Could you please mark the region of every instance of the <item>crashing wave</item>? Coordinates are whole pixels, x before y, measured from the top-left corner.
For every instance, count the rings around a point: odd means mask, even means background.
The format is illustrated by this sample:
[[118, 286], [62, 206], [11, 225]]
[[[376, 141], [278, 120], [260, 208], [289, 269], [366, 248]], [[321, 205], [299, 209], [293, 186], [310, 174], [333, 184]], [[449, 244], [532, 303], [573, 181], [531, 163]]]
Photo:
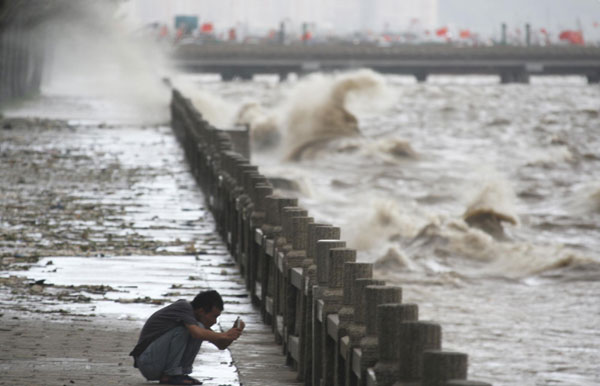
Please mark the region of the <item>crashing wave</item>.
[[346, 105], [348, 97], [352, 94], [368, 94], [384, 87], [384, 81], [381, 76], [370, 70], [359, 71], [331, 77], [317, 76], [309, 80], [295, 91], [289, 106], [285, 122], [285, 143], [288, 160], [298, 160], [304, 157], [308, 149], [338, 138], [361, 136], [357, 118], [348, 110]]
[[250, 133], [250, 139], [254, 149], [259, 150], [265, 150], [278, 146], [281, 140], [281, 134], [278, 129], [276, 116], [266, 112], [258, 103], [252, 102], [243, 105], [237, 113], [235, 120], [235, 125], [245, 125], [249, 127]]
[[516, 225], [518, 224], [518, 218], [512, 211], [512, 205], [509, 203], [511, 196], [504, 186], [502, 186], [498, 183], [491, 183], [484, 187], [468, 207], [462, 217], [469, 226], [480, 229], [498, 239], [502, 239], [506, 238], [502, 224], [504, 222]]

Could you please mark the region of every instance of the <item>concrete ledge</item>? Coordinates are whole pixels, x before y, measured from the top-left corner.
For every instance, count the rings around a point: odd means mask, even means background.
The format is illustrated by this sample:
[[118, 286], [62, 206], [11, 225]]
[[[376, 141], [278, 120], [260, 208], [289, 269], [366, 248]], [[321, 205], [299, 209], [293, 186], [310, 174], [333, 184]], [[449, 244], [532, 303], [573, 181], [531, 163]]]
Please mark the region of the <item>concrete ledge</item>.
[[348, 353], [348, 349], [350, 345], [350, 340], [349, 336], [345, 336], [340, 339], [340, 353], [344, 360], [348, 360], [347, 353]]
[[259, 246], [262, 245], [263, 235], [263, 233], [261, 229], [257, 228], [256, 230], [255, 228], [255, 241]]
[[368, 370], [367, 368], [366, 381], [366, 385], [369, 386], [377, 386], [376, 375], [373, 368], [369, 368]]
[[265, 244], [265, 253], [270, 256], [272, 257], [274, 254], [274, 240], [270, 239], [267, 239]]
[[294, 268], [290, 269], [290, 276], [291, 284], [299, 290], [301, 291], [303, 288], [304, 280], [303, 273], [301, 268]]
[[277, 266], [280, 272], [283, 273], [284, 271], [284, 262], [285, 256], [283, 252], [278, 252], [276, 255], [276, 260]]
[[359, 380], [360, 378], [361, 380], [361, 364], [362, 352], [360, 348], [354, 348], [352, 351], [352, 370]]
[[318, 321], [323, 322], [323, 315], [324, 301], [322, 300], [317, 300], [316, 307], [317, 305], [316, 316]]
[[277, 315], [276, 318], [277, 323], [276, 324], [276, 328], [279, 335], [279, 336], [284, 337], [285, 335], [283, 319], [283, 316], [279, 315]]
[[329, 314], [327, 318], [327, 329], [328, 335], [334, 339], [334, 341], [338, 341], [339, 322], [339, 318], [338, 314]]
[[260, 282], [256, 282], [255, 285], [255, 294], [256, 298], [257, 298], [262, 301], [263, 300], [262, 293], [262, 286]]
[[292, 358], [296, 361], [300, 361], [300, 350], [299, 337], [297, 336], [292, 335], [288, 335], [288, 351]]

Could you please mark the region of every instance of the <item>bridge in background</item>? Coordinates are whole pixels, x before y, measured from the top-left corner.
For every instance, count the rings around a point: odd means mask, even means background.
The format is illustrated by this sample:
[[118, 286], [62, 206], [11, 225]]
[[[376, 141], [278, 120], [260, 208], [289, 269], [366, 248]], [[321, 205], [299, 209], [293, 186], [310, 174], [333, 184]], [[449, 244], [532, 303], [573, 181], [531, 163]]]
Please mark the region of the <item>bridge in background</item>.
[[259, 44], [206, 43], [180, 45], [172, 52], [177, 68], [190, 72], [219, 73], [225, 81], [237, 78], [248, 79], [257, 74], [277, 74], [284, 78], [291, 73], [304, 74], [317, 71], [325, 72], [369, 68], [380, 73], [414, 75], [418, 81], [425, 81], [431, 74], [487, 74], [498, 75], [503, 83], [528, 83], [530, 75], [584, 75], [590, 83], [600, 83], [600, 48], [581, 46], [531, 46], [527, 47], [507, 46], [462, 47], [447, 45], [410, 45], [387, 47], [371, 45], [337, 44], [293, 45]]

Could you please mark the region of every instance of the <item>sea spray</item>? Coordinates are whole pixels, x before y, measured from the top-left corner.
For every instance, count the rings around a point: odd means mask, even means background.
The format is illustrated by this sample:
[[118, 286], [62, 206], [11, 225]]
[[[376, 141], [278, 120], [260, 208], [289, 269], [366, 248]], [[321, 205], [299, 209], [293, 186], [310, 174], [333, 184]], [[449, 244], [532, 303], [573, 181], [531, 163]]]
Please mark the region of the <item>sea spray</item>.
[[278, 128], [277, 117], [274, 113], [270, 113], [256, 102], [251, 102], [243, 105], [236, 114], [235, 123], [237, 125], [249, 126], [251, 141], [253, 145], [253, 149], [259, 151], [269, 150], [279, 145], [281, 140], [281, 134]]
[[46, 33], [44, 42], [46, 53], [42, 87], [43, 93], [50, 95], [83, 95], [115, 100], [132, 109], [146, 121], [166, 120], [168, 116], [169, 88], [163, 83], [163, 79], [171, 75], [173, 71], [164, 49], [146, 36], [138, 33], [118, 14], [119, 10], [112, 2], [102, 2], [82, 1], [80, 2], [67, 2], [42, 24]]
[[210, 124], [218, 128], [229, 128], [234, 122], [235, 112], [235, 106], [231, 103], [220, 97], [211, 93], [199, 89], [192, 84], [187, 83], [178, 79], [174, 81], [174, 86], [179, 90], [191, 101], [194, 106]]
[[373, 249], [378, 249], [392, 241], [396, 244], [398, 239], [410, 238], [413, 237], [418, 229], [414, 226], [418, 223], [414, 217], [406, 211], [403, 211], [399, 205], [394, 201], [387, 199], [376, 199], [366, 200], [360, 207], [348, 223], [344, 225], [344, 229], [348, 230], [349, 245], [361, 251]]

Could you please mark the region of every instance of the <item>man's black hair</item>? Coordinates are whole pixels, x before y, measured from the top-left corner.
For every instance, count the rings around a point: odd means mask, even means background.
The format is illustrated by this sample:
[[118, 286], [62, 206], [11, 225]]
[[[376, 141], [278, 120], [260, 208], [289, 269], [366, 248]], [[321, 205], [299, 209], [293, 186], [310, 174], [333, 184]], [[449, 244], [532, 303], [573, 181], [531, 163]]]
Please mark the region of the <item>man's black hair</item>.
[[209, 312], [215, 307], [222, 311], [224, 308], [224, 304], [221, 295], [217, 291], [213, 290], [200, 292], [191, 303], [193, 308], [194, 309], [203, 308], [205, 312]]

